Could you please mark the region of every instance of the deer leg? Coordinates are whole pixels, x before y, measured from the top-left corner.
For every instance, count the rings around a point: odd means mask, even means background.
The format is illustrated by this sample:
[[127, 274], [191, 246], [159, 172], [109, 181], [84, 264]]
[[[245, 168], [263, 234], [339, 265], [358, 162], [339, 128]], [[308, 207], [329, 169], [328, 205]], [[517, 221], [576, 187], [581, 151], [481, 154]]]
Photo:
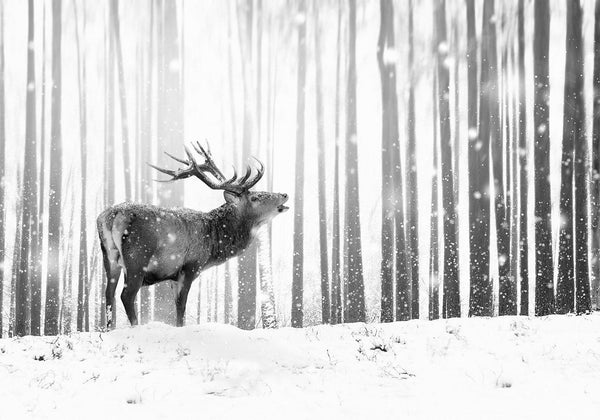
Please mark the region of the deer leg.
[[135, 306], [135, 299], [138, 292], [142, 284], [143, 274], [137, 273], [126, 273], [125, 285], [121, 294], [121, 299], [125, 308], [127, 315], [131, 325], [134, 326], [138, 325], [137, 312]]
[[105, 293], [106, 301], [106, 315], [107, 329], [111, 329], [113, 326], [113, 315], [115, 296], [115, 292], [121, 272], [121, 267], [115, 263], [111, 263], [104, 245], [100, 245], [103, 253], [103, 259], [107, 280]]
[[186, 305], [187, 301], [188, 294], [192, 283], [195, 277], [195, 271], [190, 269], [186, 269], [184, 268], [181, 272], [178, 277], [177, 284], [177, 292], [176, 307], [177, 317], [176, 324], [179, 328], [184, 325]]

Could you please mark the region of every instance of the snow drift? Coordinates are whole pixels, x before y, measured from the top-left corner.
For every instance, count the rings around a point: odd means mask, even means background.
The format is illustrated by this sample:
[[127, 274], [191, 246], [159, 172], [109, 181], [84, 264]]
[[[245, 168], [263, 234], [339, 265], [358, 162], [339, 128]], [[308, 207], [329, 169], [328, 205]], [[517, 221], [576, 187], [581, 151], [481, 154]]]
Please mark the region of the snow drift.
[[511, 317], [417, 321], [388, 324], [359, 324], [292, 329], [243, 331], [228, 325], [205, 324], [176, 328], [157, 323], [105, 333], [84, 333], [54, 337], [26, 337], [0, 340], [0, 404], [4, 418], [126, 418], [262, 418], [330, 418], [559, 418], [596, 417], [600, 411], [600, 315], [556, 316], [540, 318]]

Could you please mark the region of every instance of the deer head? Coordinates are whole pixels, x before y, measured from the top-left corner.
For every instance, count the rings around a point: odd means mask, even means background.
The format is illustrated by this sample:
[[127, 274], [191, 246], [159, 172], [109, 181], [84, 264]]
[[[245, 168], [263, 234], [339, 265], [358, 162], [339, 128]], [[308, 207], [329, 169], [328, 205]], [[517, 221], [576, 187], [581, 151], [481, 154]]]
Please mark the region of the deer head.
[[250, 190], [264, 176], [264, 166], [258, 159], [253, 158], [259, 165], [254, 175], [252, 166], [248, 165], [245, 173], [240, 179], [235, 170], [232, 177], [227, 179], [221, 170], [215, 164], [207, 144], [205, 149], [198, 141], [192, 144], [196, 153], [205, 160], [201, 163], [197, 161], [189, 147], [185, 146], [186, 159], [178, 158], [166, 152], [167, 155], [176, 161], [185, 165], [185, 167], [174, 170], [162, 168], [149, 164], [153, 168], [172, 177], [160, 182], [171, 182], [193, 176], [198, 178], [211, 189], [218, 190], [223, 190], [225, 201], [235, 207], [241, 217], [247, 220], [254, 226], [258, 227], [274, 218], [278, 214], [290, 209], [283, 204], [289, 199], [287, 194], [267, 192], [255, 192]]

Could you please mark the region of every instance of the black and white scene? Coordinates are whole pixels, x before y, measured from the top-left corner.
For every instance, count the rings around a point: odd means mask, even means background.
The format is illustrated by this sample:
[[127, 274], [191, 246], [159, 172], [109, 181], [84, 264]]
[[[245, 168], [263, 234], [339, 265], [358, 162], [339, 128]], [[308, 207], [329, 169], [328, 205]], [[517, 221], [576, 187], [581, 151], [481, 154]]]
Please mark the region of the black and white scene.
[[0, 418], [5, 419], [400, 419], [600, 419], [600, 0], [0, 0]]

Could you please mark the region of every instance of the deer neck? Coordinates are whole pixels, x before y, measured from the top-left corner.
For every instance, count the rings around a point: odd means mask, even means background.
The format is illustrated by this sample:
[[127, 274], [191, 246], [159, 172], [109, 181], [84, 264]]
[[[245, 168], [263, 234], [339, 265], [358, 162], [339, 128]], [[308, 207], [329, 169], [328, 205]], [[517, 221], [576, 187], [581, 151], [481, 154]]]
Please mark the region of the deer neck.
[[209, 212], [209, 222], [207, 226], [208, 231], [207, 234], [210, 238], [210, 255], [208, 264], [212, 265], [219, 264], [241, 253], [248, 247], [252, 240], [254, 235], [254, 226], [252, 221], [240, 213], [238, 209], [232, 204], [224, 204], [224, 205]]

